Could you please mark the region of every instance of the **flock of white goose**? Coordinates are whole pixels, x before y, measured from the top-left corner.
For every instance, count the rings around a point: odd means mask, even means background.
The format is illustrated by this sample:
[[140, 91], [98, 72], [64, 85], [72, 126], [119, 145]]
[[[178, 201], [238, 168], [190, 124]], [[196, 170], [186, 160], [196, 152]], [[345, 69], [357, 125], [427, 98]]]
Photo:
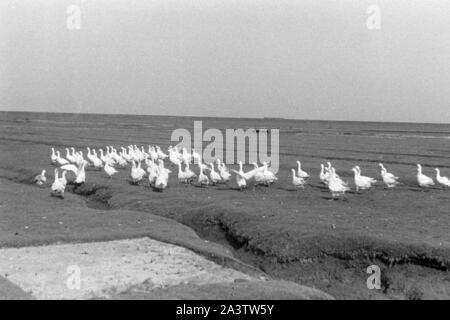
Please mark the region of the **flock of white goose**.
[[[211, 184], [226, 183], [230, 181], [233, 171], [239, 190], [246, 188], [248, 180], [254, 180], [255, 185], [270, 185], [279, 179], [270, 171], [268, 163], [264, 162], [259, 167], [257, 163], [253, 163], [254, 168], [247, 172], [243, 172], [243, 163], [239, 161], [239, 170], [230, 169], [218, 158], [215, 163], [204, 164], [200, 154], [193, 149], [190, 153], [186, 148], [168, 147], [168, 154], [164, 153], [159, 146], [148, 146], [147, 152], [143, 146], [130, 145], [126, 148], [122, 146], [120, 152], [112, 146], [107, 146], [105, 151], [100, 148], [98, 152], [94, 149], [87, 147], [86, 159], [82, 150], [76, 151], [74, 147], [66, 148], [65, 158], [53, 148], [51, 154], [51, 163], [57, 167], [54, 171], [54, 180], [51, 187], [51, 195], [63, 198], [67, 180], [67, 171], [75, 175], [74, 183], [79, 185], [86, 181], [86, 167], [93, 167], [104, 171], [110, 179], [119, 169], [123, 169], [131, 165], [131, 184], [138, 184], [147, 176], [150, 186], [159, 191], [163, 190], [167, 187], [171, 170], [165, 167], [165, 160], [168, 159], [172, 165], [178, 168], [178, 182], [188, 184], [197, 180], [197, 184], [203, 187]], [[327, 166], [321, 165], [319, 177], [322, 183], [328, 187], [333, 199], [345, 194], [345, 192], [350, 190], [348, 183], [342, 180], [331, 163], [327, 161]], [[352, 170], [354, 174], [354, 181], [357, 191], [370, 189], [378, 180], [362, 175], [360, 167], [356, 165]], [[304, 188], [310, 175], [302, 169], [301, 162], [297, 160], [297, 169], [291, 169], [292, 175], [292, 184], [297, 188]], [[380, 174], [383, 182], [389, 189], [398, 185], [400, 179], [389, 171], [380, 163]], [[434, 179], [423, 174], [421, 165], [417, 163], [417, 182], [419, 187], [428, 188], [435, 185]], [[450, 179], [445, 176], [441, 176], [439, 168], [435, 168], [436, 174], [436, 181], [445, 188], [450, 187]], [[41, 185], [46, 182], [45, 169], [33, 179], [36, 184]], [[197, 167], [197, 173], [190, 168], [191, 164]], [[144, 162], [147, 168], [141, 168]]]

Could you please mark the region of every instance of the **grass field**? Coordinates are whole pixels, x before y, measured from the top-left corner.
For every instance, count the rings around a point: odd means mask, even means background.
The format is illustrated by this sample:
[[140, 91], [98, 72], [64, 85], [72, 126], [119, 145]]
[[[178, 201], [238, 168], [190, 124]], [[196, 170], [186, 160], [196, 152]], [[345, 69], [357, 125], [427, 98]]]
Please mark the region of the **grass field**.
[[[171, 132], [177, 128], [192, 129], [195, 118], [14, 113], [2, 113], [0, 124], [0, 179], [1, 183], [0, 246], [4, 247], [131, 238], [146, 236], [188, 248], [218, 261], [226, 261], [227, 266], [251, 273], [263, 272], [274, 279], [291, 281], [321, 290], [339, 299], [358, 298], [385, 299], [450, 299], [450, 218], [449, 209], [450, 191], [436, 188], [423, 192], [415, 185], [416, 163], [421, 163], [428, 175], [434, 175], [433, 167], [440, 167], [445, 175], [450, 175], [450, 125], [294, 121], [270, 119], [203, 119], [203, 128], [280, 128], [280, 162], [279, 181], [271, 187], [251, 187], [239, 193], [234, 183], [203, 188], [177, 184], [176, 175], [171, 176], [168, 188], [161, 193], [153, 191], [144, 184], [137, 186], [128, 184], [129, 170], [123, 170], [109, 180], [103, 172], [88, 170], [86, 184], [80, 188], [69, 184], [65, 200], [50, 198], [49, 181], [44, 188], [30, 185], [31, 178], [45, 168], [51, 178], [54, 172], [50, 162], [50, 148], [74, 148], [157, 144], [164, 148], [170, 145]], [[331, 161], [340, 175], [352, 185], [351, 167], [358, 164], [366, 175], [379, 177], [377, 163], [382, 161], [388, 169], [401, 177], [402, 184], [390, 191], [379, 184], [372, 190], [358, 194], [350, 192], [345, 200], [331, 201], [329, 193], [318, 181], [320, 162]], [[290, 170], [299, 158], [312, 177], [305, 191], [294, 190], [290, 184]], [[382, 268], [382, 290], [368, 290], [366, 268], [374, 263]], [[177, 294], [189, 292], [181, 287]]]

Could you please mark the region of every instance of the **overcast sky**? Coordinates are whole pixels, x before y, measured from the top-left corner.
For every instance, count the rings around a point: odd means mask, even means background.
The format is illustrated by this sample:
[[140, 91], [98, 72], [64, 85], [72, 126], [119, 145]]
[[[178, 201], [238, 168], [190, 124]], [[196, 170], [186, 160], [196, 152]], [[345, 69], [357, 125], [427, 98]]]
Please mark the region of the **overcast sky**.
[[[155, 114], [208, 116], [282, 117], [299, 119], [450, 122], [450, 1], [446, 0], [233, 0], [67, 0], [0, 0], [0, 110]], [[66, 27], [67, 7], [73, 3], [81, 8], [81, 30], [70, 30]], [[381, 10], [381, 30], [369, 30], [366, 25], [368, 5], [378, 4]]]

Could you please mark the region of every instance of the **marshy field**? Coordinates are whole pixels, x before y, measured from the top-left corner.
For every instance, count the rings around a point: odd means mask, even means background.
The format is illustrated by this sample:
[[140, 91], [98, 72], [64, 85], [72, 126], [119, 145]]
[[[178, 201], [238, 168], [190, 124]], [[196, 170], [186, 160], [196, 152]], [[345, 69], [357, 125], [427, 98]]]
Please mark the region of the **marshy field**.
[[[302, 299], [450, 299], [450, 191], [437, 186], [424, 191], [416, 183], [416, 163], [422, 164], [425, 174], [435, 177], [434, 168], [439, 167], [443, 175], [450, 176], [450, 125], [391, 123], [310, 121], [275, 119], [247, 119], [81, 114], [24, 113], [0, 112], [0, 298], [143, 298]], [[122, 169], [110, 179], [101, 171], [87, 167], [85, 184], [78, 186], [68, 183], [64, 200], [49, 196], [54, 167], [50, 163], [51, 146], [65, 154], [66, 146], [86, 151], [86, 147], [159, 145], [164, 150], [177, 143], [170, 141], [171, 133], [178, 128], [193, 130], [194, 120], [203, 120], [203, 130], [210, 128], [280, 128], [280, 147], [278, 181], [269, 187], [251, 185], [239, 193], [233, 176], [230, 183], [206, 187], [178, 184], [175, 166], [167, 189], [157, 193], [144, 183], [137, 185], [129, 184], [130, 168]], [[330, 201], [330, 192], [319, 180], [320, 163], [332, 162], [339, 174], [353, 188], [344, 199]], [[66, 266], [78, 265], [90, 275], [90, 287], [79, 293], [64, 294]], [[373, 189], [355, 193], [351, 168], [358, 164], [365, 174], [380, 180]], [[296, 168], [296, 160], [301, 160], [303, 169], [311, 175], [304, 190], [296, 190], [291, 183], [291, 168]], [[103, 265], [110, 268], [127, 266], [136, 279], [127, 279], [128, 274], [116, 274], [112, 269], [111, 287], [107, 290], [98, 284], [106, 271], [100, 271]], [[379, 161], [400, 178], [400, 185], [391, 189], [385, 188], [380, 179]], [[367, 288], [367, 267], [377, 265], [381, 270], [381, 289]], [[31, 181], [43, 168], [47, 171], [47, 182], [41, 187]], [[26, 270], [31, 261], [37, 261], [35, 269]], [[29, 275], [42, 274], [38, 281]], [[237, 169], [237, 165], [228, 164], [229, 168]], [[104, 242], [106, 247], [95, 247]], [[246, 163], [245, 170], [253, 167]]]

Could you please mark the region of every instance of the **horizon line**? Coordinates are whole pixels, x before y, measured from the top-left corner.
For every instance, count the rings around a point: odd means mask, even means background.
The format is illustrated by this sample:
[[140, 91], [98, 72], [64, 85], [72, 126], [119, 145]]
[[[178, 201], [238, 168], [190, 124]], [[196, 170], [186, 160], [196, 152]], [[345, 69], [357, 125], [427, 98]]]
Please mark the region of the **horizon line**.
[[179, 115], [157, 114], [144, 114], [110, 113], [88, 112], [77, 112], [79, 113], [61, 111], [61, 112], [44, 111], [10, 110], [0, 110], [0, 112], [8, 113], [27, 113], [48, 114], [87, 115], [97, 115], [120, 116], [142, 116], [165, 117], [173, 117], [196, 118], [213, 118], [236, 119], [245, 119], [266, 120], [277, 119], [275, 120], [296, 121], [304, 121], [327, 122], [359, 122], [370, 123], [411, 124], [449, 125], [449, 122], [440, 122], [398, 121], [385, 121], [363, 120], [336, 120], [312, 119], [296, 118], [274, 117], [264, 116], [266, 117], [246, 117], [224, 116], [213, 116], [191, 115]]

